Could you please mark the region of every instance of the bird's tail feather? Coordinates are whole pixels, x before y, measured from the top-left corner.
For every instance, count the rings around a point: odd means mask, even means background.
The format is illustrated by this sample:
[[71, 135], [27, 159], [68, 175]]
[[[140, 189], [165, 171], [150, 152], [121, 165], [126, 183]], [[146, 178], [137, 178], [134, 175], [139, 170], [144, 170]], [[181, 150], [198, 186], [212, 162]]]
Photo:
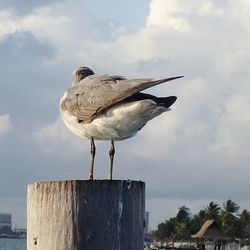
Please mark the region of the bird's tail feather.
[[160, 97], [155, 100], [156, 101], [158, 105], [163, 106], [167, 108], [169, 108], [177, 99], [177, 97], [175, 96], [170, 96], [168, 97]]

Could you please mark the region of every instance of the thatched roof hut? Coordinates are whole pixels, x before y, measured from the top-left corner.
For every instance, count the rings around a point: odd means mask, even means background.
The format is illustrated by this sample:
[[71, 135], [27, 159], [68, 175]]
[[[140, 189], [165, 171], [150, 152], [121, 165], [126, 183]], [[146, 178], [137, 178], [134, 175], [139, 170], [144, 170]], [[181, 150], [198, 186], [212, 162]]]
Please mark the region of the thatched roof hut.
[[202, 226], [200, 230], [195, 234], [191, 236], [193, 238], [199, 240], [203, 240], [216, 241], [220, 240], [221, 241], [229, 240], [230, 238], [223, 233], [218, 224], [215, 220], [207, 220]]

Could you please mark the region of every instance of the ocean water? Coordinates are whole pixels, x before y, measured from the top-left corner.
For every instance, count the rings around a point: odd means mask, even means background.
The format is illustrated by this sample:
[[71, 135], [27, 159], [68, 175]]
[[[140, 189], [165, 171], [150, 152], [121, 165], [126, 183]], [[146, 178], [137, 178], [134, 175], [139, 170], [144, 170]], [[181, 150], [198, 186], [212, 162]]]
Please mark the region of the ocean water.
[[26, 239], [8, 239], [0, 238], [0, 250], [26, 250]]

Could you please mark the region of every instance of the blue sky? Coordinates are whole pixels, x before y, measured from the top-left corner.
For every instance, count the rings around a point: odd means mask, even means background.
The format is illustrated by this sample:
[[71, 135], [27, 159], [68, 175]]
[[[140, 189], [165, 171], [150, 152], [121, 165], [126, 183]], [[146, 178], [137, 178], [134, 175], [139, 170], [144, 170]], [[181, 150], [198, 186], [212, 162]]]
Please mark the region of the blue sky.
[[[128, 1], [82, 1], [78, 0], [50, 1], [26, 1], [20, 5], [20, 1], [11, 0], [0, 3], [0, 147], [0, 212], [11, 212], [13, 216], [13, 224], [22, 227], [26, 225], [26, 188], [29, 183], [46, 180], [85, 179], [87, 175], [89, 160], [89, 142], [76, 137], [64, 126], [59, 117], [59, 99], [70, 84], [72, 71], [77, 67], [82, 65], [91, 67], [98, 75], [105, 73], [130, 77], [165, 77], [179, 75], [186, 75], [184, 79], [153, 88], [149, 92], [158, 95], [176, 95], [178, 99], [171, 111], [153, 120], [134, 138], [117, 143], [114, 173], [114, 178], [144, 180], [147, 186], [147, 208], [150, 212], [150, 228], [155, 229], [158, 223], [175, 214], [177, 208], [183, 205], [190, 208], [194, 213], [208, 204], [211, 200], [220, 203], [230, 198], [244, 208], [250, 209], [250, 201], [248, 191], [249, 180], [250, 102], [249, 92], [250, 36], [250, 2], [243, 0], [217, 1], [213, 0], [190, 1], [172, 0]], [[99, 142], [97, 146], [96, 178], [107, 178], [109, 142]]]
[[95, 0], [93, 1], [89, 0], [85, 2], [89, 12], [97, 22], [111, 22], [119, 26], [124, 26], [127, 30], [131, 31], [135, 31], [140, 28], [144, 26], [147, 16], [149, 12], [149, 0], [127, 1], [111, 0], [105, 1], [101, 1]]

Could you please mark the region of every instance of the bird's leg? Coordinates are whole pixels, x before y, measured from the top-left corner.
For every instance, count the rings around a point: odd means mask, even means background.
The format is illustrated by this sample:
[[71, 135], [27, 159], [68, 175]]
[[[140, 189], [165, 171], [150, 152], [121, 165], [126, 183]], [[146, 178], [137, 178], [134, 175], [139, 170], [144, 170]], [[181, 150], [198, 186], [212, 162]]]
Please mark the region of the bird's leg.
[[91, 137], [91, 150], [90, 150], [92, 158], [91, 156], [91, 162], [89, 176], [89, 180], [93, 180], [93, 176], [94, 160], [96, 151], [95, 142], [94, 144], [94, 139], [95, 138]]
[[114, 142], [115, 141], [111, 140], [111, 145], [109, 153], [110, 158], [109, 173], [109, 180], [112, 180], [113, 164], [113, 162], [115, 151]]

